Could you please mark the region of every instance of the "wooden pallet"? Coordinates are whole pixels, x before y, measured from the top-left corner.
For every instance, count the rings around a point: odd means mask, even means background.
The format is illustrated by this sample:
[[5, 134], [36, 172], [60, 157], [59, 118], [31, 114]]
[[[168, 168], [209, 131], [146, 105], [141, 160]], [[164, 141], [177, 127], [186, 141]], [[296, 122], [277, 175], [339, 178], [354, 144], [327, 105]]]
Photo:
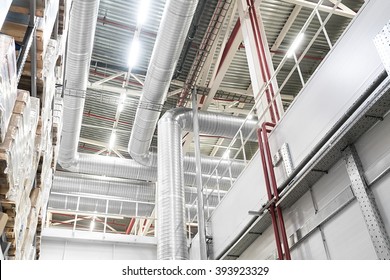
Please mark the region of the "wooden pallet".
[[[10, 8], [10, 11], [17, 13], [28, 15], [30, 14], [29, 3], [32, 0], [28, 1], [16, 1], [14, 0]], [[36, 16], [39, 17], [44, 17], [47, 4], [47, 0], [36, 0], [37, 3], [36, 8]]]
[[63, 35], [66, 23], [68, 17], [67, 12], [69, 12], [65, 9], [67, 9], [67, 0], [60, 0], [59, 5], [58, 24], [58, 33], [59, 35]]

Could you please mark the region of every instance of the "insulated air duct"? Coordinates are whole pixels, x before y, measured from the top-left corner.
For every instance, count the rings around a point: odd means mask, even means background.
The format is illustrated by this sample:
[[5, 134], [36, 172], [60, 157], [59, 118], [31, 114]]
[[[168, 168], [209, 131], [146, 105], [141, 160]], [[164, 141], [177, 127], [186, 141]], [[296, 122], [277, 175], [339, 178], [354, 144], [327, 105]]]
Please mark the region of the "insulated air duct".
[[76, 159], [80, 131], [81, 127], [84, 104], [84, 95], [87, 87], [90, 63], [94, 38], [99, 4], [100, 0], [73, 0], [69, 25], [69, 35], [68, 40], [65, 77], [65, 87], [66, 91], [70, 90], [77, 94], [73, 95], [65, 94], [64, 99], [64, 118], [63, 123], [62, 136], [58, 161], [62, 167], [68, 167], [72, 165]]
[[128, 151], [132, 158], [138, 162], [148, 166], [156, 166], [155, 162], [153, 162], [156, 158], [152, 156], [149, 150], [152, 139], [160, 114], [162, 106], [165, 101], [171, 80], [191, 23], [193, 17], [197, 6], [198, 0], [171, 0], [166, 3], [159, 30], [145, 80], [130, 138], [128, 147]]
[[[138, 215], [149, 216], [154, 208], [156, 189], [155, 183], [143, 182], [120, 179], [78, 174], [65, 172], [57, 172], [53, 184], [51, 191], [52, 195], [50, 200], [49, 207], [59, 209], [84, 211], [93, 212], [97, 214], [105, 214], [133, 216]], [[197, 196], [196, 188], [192, 187], [185, 187], [185, 193], [186, 209], [190, 208]], [[218, 204], [218, 195], [213, 191], [208, 202], [212, 208]], [[227, 192], [221, 192], [220, 197], [222, 198]], [[106, 199], [110, 201], [106, 204]], [[77, 196], [81, 196], [79, 200]], [[196, 208], [192, 209], [196, 212]]]
[[[158, 129], [158, 180], [157, 207], [158, 221], [157, 236], [158, 240], [157, 249], [157, 253], [158, 259], [188, 259], [188, 255], [185, 222], [185, 210], [184, 171], [181, 140], [183, 130], [192, 130], [193, 120], [192, 122], [193, 115], [192, 110], [184, 108], [177, 108], [166, 112], [159, 122]], [[199, 126], [199, 133], [210, 135], [229, 137], [233, 138], [245, 120], [246, 119], [234, 116], [200, 111], [198, 116]], [[244, 138], [250, 135], [249, 140], [253, 141], [257, 141], [257, 137], [256, 133], [252, 133], [257, 126], [256, 120], [247, 120], [241, 130]]]

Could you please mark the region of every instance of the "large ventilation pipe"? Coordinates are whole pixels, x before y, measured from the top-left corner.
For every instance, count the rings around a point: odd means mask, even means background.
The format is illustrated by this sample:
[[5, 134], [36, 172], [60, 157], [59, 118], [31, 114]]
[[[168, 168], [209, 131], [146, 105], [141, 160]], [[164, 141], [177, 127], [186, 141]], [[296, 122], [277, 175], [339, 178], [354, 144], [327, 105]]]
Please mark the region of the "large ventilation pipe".
[[128, 151], [132, 158], [138, 162], [148, 166], [156, 166], [154, 161], [156, 158], [152, 156], [149, 150], [152, 139], [160, 114], [162, 106], [165, 101], [168, 89], [187, 34], [198, 3], [198, 0], [169, 0], [166, 4], [147, 73], [142, 93], [137, 110], [129, 142]]
[[[83, 94], [87, 88], [88, 76], [97, 19], [98, 9], [100, 0], [74, 0], [72, 6], [70, 17], [69, 29], [68, 48], [66, 63], [65, 82], [65, 88], [79, 94]], [[79, 96], [64, 95], [64, 117], [60, 149], [58, 161], [62, 167], [66, 168], [73, 164], [77, 156], [77, 150], [84, 106], [84, 99]]]
[[[133, 216], [137, 214], [143, 213], [143, 216], [149, 216], [154, 208], [156, 188], [154, 183], [127, 180], [112, 178], [101, 178], [101, 176], [82, 175], [64, 172], [59, 172], [53, 181], [53, 185], [51, 191], [53, 197], [50, 201], [49, 205], [51, 208], [96, 212], [98, 214], [109, 214]], [[197, 196], [196, 188], [192, 187], [185, 187], [185, 195], [186, 209], [190, 208]], [[208, 202], [212, 208], [218, 204], [218, 197], [216, 193], [212, 193]], [[110, 200], [106, 213], [107, 202], [105, 199]], [[226, 192], [221, 192], [220, 197], [222, 198]], [[136, 203], [139, 211], [135, 212]], [[79, 206], [77, 209], [77, 202], [79, 202]], [[77, 196], [81, 196], [79, 200]]]
[[[133, 178], [129, 175], [123, 178], [138, 179], [143, 178], [147, 180], [156, 180], [157, 174], [157, 154], [148, 152], [146, 157], [136, 156], [141, 147], [144, 152], [148, 151], [150, 142], [157, 120], [159, 113], [153, 110], [153, 105], [162, 103], [165, 99], [165, 95], [156, 101], [157, 95], [167, 91], [173, 71], [190, 24], [198, 1], [181, 1], [173, 0], [167, 2], [158, 37], [155, 46], [145, 83], [137, 114], [137, 120], [135, 124], [131, 135], [142, 135], [150, 140], [139, 140], [138, 136], [134, 138], [134, 149], [130, 153], [137, 162], [146, 163], [141, 158], [147, 158], [150, 162], [146, 165], [154, 168], [145, 170], [142, 165], [128, 160], [110, 159], [101, 156], [89, 157], [77, 153], [78, 143], [84, 105], [84, 99], [74, 95], [64, 95], [64, 117], [60, 152], [58, 162], [65, 169], [83, 172], [84, 166], [88, 174], [105, 174], [106, 170], [111, 170], [113, 174], [117, 173], [138, 174], [148, 174], [142, 178], [137, 175]], [[65, 76], [66, 88], [73, 91], [84, 93], [87, 87], [87, 82], [97, 16], [99, 0], [75, 0], [72, 6], [69, 31], [67, 65]], [[206, 174], [210, 174], [217, 164], [219, 160], [203, 158], [202, 163], [202, 169]], [[232, 176], [237, 177], [244, 168], [244, 162], [237, 162], [232, 164]], [[195, 161], [192, 156], [185, 159], [185, 166], [188, 173], [195, 172]], [[193, 176], [186, 175], [189, 183], [194, 182]], [[221, 168], [225, 170], [227, 164], [222, 163]], [[144, 143], [148, 142], [147, 146], [139, 145], [140, 142]], [[145, 123], [153, 123], [153, 128], [149, 125]], [[113, 170], [117, 167], [121, 170]], [[146, 127], [144, 132], [142, 127]], [[218, 170], [220, 175], [222, 170]], [[150, 130], [149, 134], [145, 132]], [[153, 171], [154, 175], [150, 175]]]
[[[72, 166], [67, 169], [72, 172], [96, 175], [104, 175], [110, 177], [123, 178], [137, 180], [143, 180], [155, 182], [157, 181], [157, 166], [145, 166], [136, 162], [134, 160], [80, 153], [77, 162]], [[216, 167], [218, 172], [219, 176], [223, 175], [219, 185], [222, 186], [226, 189], [230, 187], [230, 183], [228, 177], [230, 172], [226, 172], [229, 168], [232, 176], [233, 180], [241, 173], [245, 166], [244, 162], [239, 160], [231, 161], [223, 159], [217, 168], [218, 161], [220, 160], [208, 157], [202, 157], [202, 172], [205, 181], [211, 175]], [[183, 169], [185, 173], [186, 185], [192, 185], [195, 181], [194, 173], [195, 173], [195, 161], [194, 157], [186, 157], [184, 161], [184, 165]], [[211, 185], [215, 186], [215, 179], [211, 178], [210, 186]]]
[[[184, 108], [178, 108], [166, 112], [159, 122], [158, 129], [158, 192], [157, 196], [158, 230], [157, 239], [158, 237], [157, 252], [158, 259], [188, 259], [186, 232], [185, 223], [185, 208], [184, 173], [181, 138], [183, 130], [191, 131], [193, 127], [192, 114], [192, 110]], [[199, 112], [198, 118], [199, 124], [199, 133], [210, 135], [229, 137], [233, 138], [243, 123], [245, 119], [228, 115], [206, 112]], [[248, 137], [252, 131], [256, 129], [256, 121], [250, 120], [243, 125], [241, 130], [244, 137]], [[252, 133], [248, 140], [257, 141], [256, 133]]]

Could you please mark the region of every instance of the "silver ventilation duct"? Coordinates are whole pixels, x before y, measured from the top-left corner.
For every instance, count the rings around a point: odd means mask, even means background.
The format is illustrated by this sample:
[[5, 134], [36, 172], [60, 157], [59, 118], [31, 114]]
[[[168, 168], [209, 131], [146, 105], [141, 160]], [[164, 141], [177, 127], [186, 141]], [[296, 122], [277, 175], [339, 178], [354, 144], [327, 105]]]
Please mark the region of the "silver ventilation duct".
[[[156, 182], [157, 180], [157, 166], [145, 166], [136, 162], [134, 160], [80, 153], [76, 164], [68, 168], [69, 171], [78, 173], [96, 175], [104, 175], [108, 177], [121, 178], [136, 180], [142, 180]], [[226, 174], [221, 178], [217, 179], [209, 176], [217, 165], [219, 160], [208, 157], [202, 158], [202, 171], [204, 167], [203, 178], [204, 182], [208, 181], [208, 185], [211, 187], [218, 185], [221, 190], [228, 190], [231, 186], [231, 180], [227, 177], [229, 173], [225, 172], [229, 167], [229, 161], [223, 160], [221, 164], [217, 169], [219, 175]], [[186, 157], [185, 161], [184, 176], [186, 186], [193, 186], [195, 183], [195, 172], [194, 157]], [[242, 161], [234, 161], [231, 166], [231, 171], [234, 181], [237, 176], [241, 173], [245, 166]]]
[[[192, 110], [184, 108], [177, 108], [166, 112], [159, 122], [158, 129], [158, 183], [157, 206], [158, 222], [157, 235], [158, 241], [157, 253], [158, 259], [188, 259], [188, 255], [185, 222], [185, 209], [184, 170], [181, 139], [183, 130], [192, 130]], [[243, 123], [245, 119], [233, 116], [200, 111], [198, 116], [199, 126], [199, 133], [210, 135], [229, 137], [233, 138]], [[244, 137], [250, 136], [250, 141], [257, 141], [257, 137], [256, 133], [249, 134], [257, 127], [257, 122], [253, 120], [249, 120], [243, 126], [241, 130]]]
[[[154, 208], [156, 188], [154, 183], [132, 181], [113, 178], [104, 178], [97, 176], [82, 175], [64, 172], [58, 172], [53, 182], [51, 198], [49, 203], [49, 207], [60, 209], [96, 213], [97, 215], [101, 214], [120, 215], [133, 216], [137, 215], [142, 216], [149, 216]], [[196, 188], [192, 187], [185, 187], [185, 201], [188, 208], [194, 207], [193, 203], [197, 196]], [[209, 198], [208, 205], [214, 208], [218, 203], [218, 198], [217, 193], [212, 193]], [[191, 213], [192, 217], [196, 212], [195, 207]], [[222, 198], [226, 192], [221, 192], [220, 197]], [[109, 200], [108, 208], [106, 214], [107, 200]], [[79, 206], [76, 205], [79, 200]]]
[[[66, 62], [65, 83], [65, 88], [76, 92], [84, 93], [87, 87], [90, 63], [95, 32], [99, 4], [100, 0], [74, 0], [72, 6], [70, 17], [69, 29], [68, 46]], [[76, 158], [80, 131], [81, 127], [84, 104], [84, 99], [77, 96], [72, 96], [65, 94], [64, 99], [64, 116], [61, 143], [58, 161], [62, 167], [66, 168], [72, 165]]]
[[162, 106], [165, 101], [168, 89], [187, 34], [198, 3], [198, 0], [171, 0], [166, 3], [155, 44], [153, 52], [148, 69], [142, 93], [137, 110], [128, 146], [128, 151], [132, 158], [138, 162], [148, 166], [156, 166], [155, 157], [151, 156], [149, 149], [152, 139], [160, 114]]

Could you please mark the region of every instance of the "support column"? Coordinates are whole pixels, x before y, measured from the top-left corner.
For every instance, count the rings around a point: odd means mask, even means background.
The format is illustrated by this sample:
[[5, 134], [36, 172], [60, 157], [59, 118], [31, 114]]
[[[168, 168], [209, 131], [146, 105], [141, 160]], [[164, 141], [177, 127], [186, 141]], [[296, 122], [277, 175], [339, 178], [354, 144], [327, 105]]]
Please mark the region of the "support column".
[[352, 145], [346, 148], [344, 152], [344, 158], [346, 162], [347, 170], [351, 183], [353, 192], [356, 197], [360, 207], [373, 245], [377, 255], [378, 259], [390, 259], [390, 240], [385, 228], [384, 224], [379, 211], [377, 207], [373, 193], [368, 187], [366, 183], [362, 166], [360, 159], [354, 146]]
[[274, 74], [274, 71], [271, 54], [269, 50], [264, 28], [259, 10], [253, 0], [238, 0], [238, 9], [241, 23], [241, 27], [250, 74], [253, 91], [256, 101], [257, 113], [259, 117], [263, 112], [267, 110], [268, 104], [271, 102], [273, 106], [270, 106], [269, 113], [265, 114], [262, 120], [276, 123], [282, 114], [283, 108], [280, 96], [275, 97], [274, 102], [272, 102], [274, 95], [278, 90], [276, 79], [273, 79], [268, 88], [265, 92], [262, 98], [259, 99], [259, 94], [261, 93], [264, 86], [271, 78]]

